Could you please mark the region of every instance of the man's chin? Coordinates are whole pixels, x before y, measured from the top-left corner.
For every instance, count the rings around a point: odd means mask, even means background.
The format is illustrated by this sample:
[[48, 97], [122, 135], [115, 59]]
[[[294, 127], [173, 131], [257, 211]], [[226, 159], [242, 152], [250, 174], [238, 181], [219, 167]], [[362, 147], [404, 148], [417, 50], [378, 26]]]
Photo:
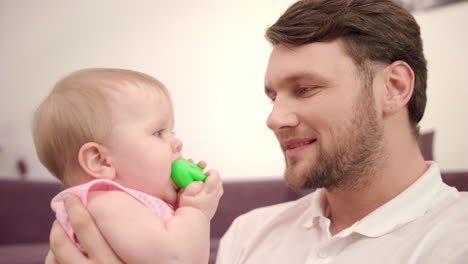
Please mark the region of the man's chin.
[[304, 173], [300, 173], [296, 171], [294, 171], [287, 169], [285, 172], [284, 178], [287, 185], [292, 189], [296, 191], [304, 190], [305, 188], [305, 177]]
[[298, 191], [307, 189], [311, 189], [307, 186], [307, 179], [310, 175], [312, 166], [315, 166], [315, 161], [310, 160], [287, 160], [286, 168], [284, 174], [285, 181], [288, 186], [294, 190]]

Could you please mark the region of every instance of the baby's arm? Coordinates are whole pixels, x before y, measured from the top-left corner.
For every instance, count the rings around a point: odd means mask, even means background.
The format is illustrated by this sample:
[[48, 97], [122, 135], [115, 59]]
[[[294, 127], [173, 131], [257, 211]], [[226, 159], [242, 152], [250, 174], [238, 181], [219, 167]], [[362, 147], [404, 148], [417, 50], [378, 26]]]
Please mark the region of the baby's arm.
[[125, 193], [117, 191], [97, 192], [90, 198], [88, 205], [89, 210], [94, 218], [97, 225], [110, 245], [123, 261], [127, 263], [207, 263], [209, 250], [209, 222], [217, 207], [222, 191], [222, 185], [218, 174], [214, 171], [209, 171], [206, 183], [196, 182], [190, 185], [179, 197], [179, 207], [176, 211], [174, 216], [164, 221], [143, 205]]

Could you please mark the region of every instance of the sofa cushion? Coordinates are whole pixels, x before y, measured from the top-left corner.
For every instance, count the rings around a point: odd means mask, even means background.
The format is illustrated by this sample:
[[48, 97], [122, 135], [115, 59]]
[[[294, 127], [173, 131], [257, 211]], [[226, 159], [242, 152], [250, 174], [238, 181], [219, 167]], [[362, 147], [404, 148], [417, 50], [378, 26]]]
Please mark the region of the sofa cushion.
[[467, 192], [468, 190], [468, 170], [467, 172], [463, 171], [458, 171], [460, 172], [442, 172], [442, 177], [444, 182], [447, 184], [456, 188], [460, 191]]
[[303, 193], [298, 193], [293, 191], [285, 184], [283, 180], [276, 179], [274, 180], [267, 180], [237, 181], [225, 182], [224, 187], [224, 193], [220, 201], [217, 212], [212, 220], [213, 225], [211, 227], [211, 237], [221, 237], [236, 217], [253, 209], [260, 207], [297, 199], [303, 195]]
[[210, 240], [210, 248], [209, 263], [207, 264], [215, 264], [217, 254], [220, 240], [220, 238], [213, 238], [213, 236]]
[[421, 152], [424, 158], [424, 160], [434, 160], [433, 151], [433, 143], [435, 131], [430, 131], [428, 132], [422, 133], [419, 138], [419, 146], [421, 150]]
[[3, 222], [0, 226], [0, 244], [12, 244], [42, 242], [47, 242], [49, 237], [50, 227], [55, 218], [54, 214], [50, 207], [50, 201], [54, 195], [58, 193], [62, 188], [58, 182], [24, 181], [10, 180], [0, 180], [0, 218]]
[[19, 264], [43, 264], [49, 249], [49, 243], [32, 243], [30, 244], [26, 243], [24, 244], [0, 245], [0, 263]]

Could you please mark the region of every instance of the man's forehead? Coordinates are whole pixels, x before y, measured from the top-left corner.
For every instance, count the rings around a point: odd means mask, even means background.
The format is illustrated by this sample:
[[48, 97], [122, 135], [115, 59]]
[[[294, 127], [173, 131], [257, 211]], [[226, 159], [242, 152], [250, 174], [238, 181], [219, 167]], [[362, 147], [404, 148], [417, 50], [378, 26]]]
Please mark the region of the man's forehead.
[[318, 80], [323, 81], [332, 78], [330, 75], [340, 74], [344, 63], [349, 65], [354, 63], [344, 50], [340, 40], [336, 40], [331, 42], [318, 42], [297, 46], [287, 45], [278, 45], [274, 47], [271, 53], [267, 68], [266, 69], [264, 82], [266, 87], [270, 89], [278, 82], [289, 82], [301, 79]]

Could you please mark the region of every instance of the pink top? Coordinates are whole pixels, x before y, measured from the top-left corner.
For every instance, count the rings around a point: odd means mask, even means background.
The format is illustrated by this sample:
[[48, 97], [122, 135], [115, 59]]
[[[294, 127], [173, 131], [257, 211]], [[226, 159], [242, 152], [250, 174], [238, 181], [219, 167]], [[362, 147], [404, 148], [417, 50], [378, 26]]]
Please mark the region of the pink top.
[[82, 252], [86, 252], [78, 242], [75, 236], [63, 203], [64, 199], [68, 193], [72, 193], [78, 196], [81, 200], [84, 206], [87, 207], [88, 203], [88, 194], [92, 191], [121, 191], [128, 194], [140, 202], [158, 215], [161, 219], [165, 220], [174, 215], [174, 211], [172, 207], [160, 199], [151, 195], [132, 189], [123, 186], [113, 181], [105, 179], [101, 179], [97, 180], [94, 180], [87, 183], [69, 188], [61, 192], [54, 197], [51, 202], [52, 210], [56, 213], [56, 217], [58, 221], [64, 229], [69, 237]]

